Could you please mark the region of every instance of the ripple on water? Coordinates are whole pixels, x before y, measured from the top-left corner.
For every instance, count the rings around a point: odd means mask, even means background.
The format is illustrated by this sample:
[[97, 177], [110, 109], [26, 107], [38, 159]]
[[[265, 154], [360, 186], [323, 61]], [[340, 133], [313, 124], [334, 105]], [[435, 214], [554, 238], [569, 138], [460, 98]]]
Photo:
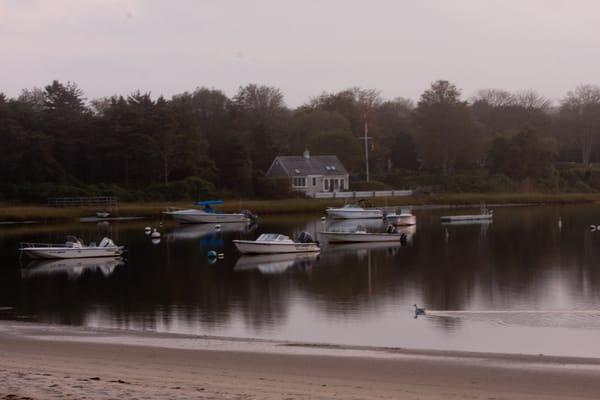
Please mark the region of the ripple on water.
[[431, 319], [446, 319], [450, 318], [464, 321], [485, 322], [496, 325], [505, 326], [550, 327], [572, 328], [585, 329], [600, 329], [600, 310], [463, 310], [459, 311], [427, 310], [427, 317]]

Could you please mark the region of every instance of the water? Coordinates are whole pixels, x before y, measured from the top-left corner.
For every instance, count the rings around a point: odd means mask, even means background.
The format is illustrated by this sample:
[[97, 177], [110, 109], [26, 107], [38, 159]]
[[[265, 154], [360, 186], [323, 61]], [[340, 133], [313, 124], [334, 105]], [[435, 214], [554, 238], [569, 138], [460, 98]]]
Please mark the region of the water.
[[[295, 236], [303, 230], [316, 233], [328, 225], [320, 221], [320, 215], [263, 217], [258, 226], [225, 225], [217, 232], [212, 225], [177, 226], [171, 222], [163, 227], [162, 243], [155, 245], [144, 233], [144, 225], [158, 226], [158, 221], [136, 221], [106, 224], [40, 225], [0, 227], [0, 307], [15, 307], [11, 310], [0, 310], [0, 318], [85, 326], [343, 344], [600, 357], [600, 263], [600, 232], [591, 232], [589, 224], [600, 224], [600, 205], [577, 206], [496, 208], [493, 224], [441, 225], [439, 216], [460, 211], [416, 210], [417, 226], [407, 232], [411, 240], [406, 246], [370, 245], [325, 245], [318, 256], [238, 257], [230, 240], [237, 238], [254, 238], [262, 232], [278, 232]], [[20, 241], [63, 242], [65, 234], [75, 234], [89, 241], [108, 235], [128, 248], [126, 260], [78, 261], [32, 264], [23, 259], [20, 265], [16, 249]], [[210, 249], [224, 254], [224, 258], [211, 263], [206, 256]], [[427, 308], [427, 315], [414, 318], [413, 303]], [[350, 226], [337, 224], [330, 229], [346, 229]]]

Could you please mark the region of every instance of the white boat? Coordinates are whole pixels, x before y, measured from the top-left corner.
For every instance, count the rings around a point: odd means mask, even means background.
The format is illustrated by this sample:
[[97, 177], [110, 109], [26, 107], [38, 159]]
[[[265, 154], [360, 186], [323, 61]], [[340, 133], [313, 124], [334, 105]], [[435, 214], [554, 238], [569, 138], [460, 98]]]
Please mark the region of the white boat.
[[488, 221], [492, 220], [493, 216], [493, 210], [490, 210], [482, 206], [480, 214], [465, 215], [461, 215], [443, 216], [440, 218], [442, 222], [457, 222], [478, 221], [482, 221], [486, 220]]
[[264, 254], [287, 253], [320, 252], [320, 248], [318, 243], [313, 241], [309, 234], [303, 232], [298, 242], [294, 241], [287, 236], [275, 233], [263, 233], [255, 241], [247, 240], [232, 240], [236, 247], [242, 254]]
[[113, 257], [120, 256], [124, 250], [124, 246], [118, 246], [110, 239], [105, 237], [98, 245], [93, 243], [89, 245], [84, 245], [81, 239], [69, 235], [65, 244], [26, 243], [22, 243], [19, 250], [31, 258], [38, 259], [59, 259], [82, 258], [105, 257]]
[[411, 226], [416, 224], [416, 216], [412, 214], [410, 209], [401, 209], [401, 211], [399, 214], [394, 211], [387, 213], [385, 217], [386, 221], [394, 225], [399, 226]]
[[404, 240], [408, 240], [406, 234], [400, 233], [374, 232], [367, 232], [365, 228], [360, 228], [352, 232], [332, 232], [328, 231], [320, 232], [320, 237], [325, 239], [330, 243], [348, 243], [371, 242], [396, 242], [400, 243]]
[[327, 208], [326, 212], [329, 217], [343, 219], [358, 219], [383, 218], [383, 212], [381, 209], [373, 208], [365, 208], [358, 204], [347, 204], [340, 208]]
[[224, 203], [218, 199], [213, 201], [202, 201], [195, 204], [204, 208], [200, 209], [188, 209], [168, 210], [162, 213], [171, 216], [180, 223], [225, 223], [250, 222], [258, 218], [253, 214], [245, 209], [239, 213], [221, 213], [214, 210], [211, 206]]
[[112, 274], [117, 267], [123, 264], [123, 259], [119, 257], [104, 257], [100, 258], [95, 258], [62, 259], [46, 260], [32, 260], [25, 268], [21, 270], [21, 277], [24, 279], [49, 276], [66, 274], [69, 279], [77, 279], [87, 272], [98, 272], [107, 277]]
[[106, 218], [110, 216], [110, 213], [106, 211], [100, 211], [95, 213], [98, 218]]

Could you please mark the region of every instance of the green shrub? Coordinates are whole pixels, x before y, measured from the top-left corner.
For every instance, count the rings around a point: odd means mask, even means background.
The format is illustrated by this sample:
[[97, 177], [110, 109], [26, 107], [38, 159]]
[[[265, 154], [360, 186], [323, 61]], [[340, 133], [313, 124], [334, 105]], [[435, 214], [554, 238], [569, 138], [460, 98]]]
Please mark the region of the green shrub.
[[286, 177], [266, 177], [259, 175], [255, 177], [254, 182], [255, 192], [260, 194], [260, 198], [273, 199], [278, 199], [298, 197], [299, 193], [291, 189], [290, 178]]

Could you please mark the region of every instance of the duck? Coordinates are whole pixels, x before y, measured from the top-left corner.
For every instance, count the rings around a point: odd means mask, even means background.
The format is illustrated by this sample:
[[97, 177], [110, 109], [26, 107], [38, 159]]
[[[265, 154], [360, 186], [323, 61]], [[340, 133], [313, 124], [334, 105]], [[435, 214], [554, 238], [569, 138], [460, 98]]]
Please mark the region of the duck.
[[421, 308], [416, 305], [418, 304], [414, 304], [415, 310], [415, 316], [421, 315], [425, 315], [426, 313], [424, 308]]

